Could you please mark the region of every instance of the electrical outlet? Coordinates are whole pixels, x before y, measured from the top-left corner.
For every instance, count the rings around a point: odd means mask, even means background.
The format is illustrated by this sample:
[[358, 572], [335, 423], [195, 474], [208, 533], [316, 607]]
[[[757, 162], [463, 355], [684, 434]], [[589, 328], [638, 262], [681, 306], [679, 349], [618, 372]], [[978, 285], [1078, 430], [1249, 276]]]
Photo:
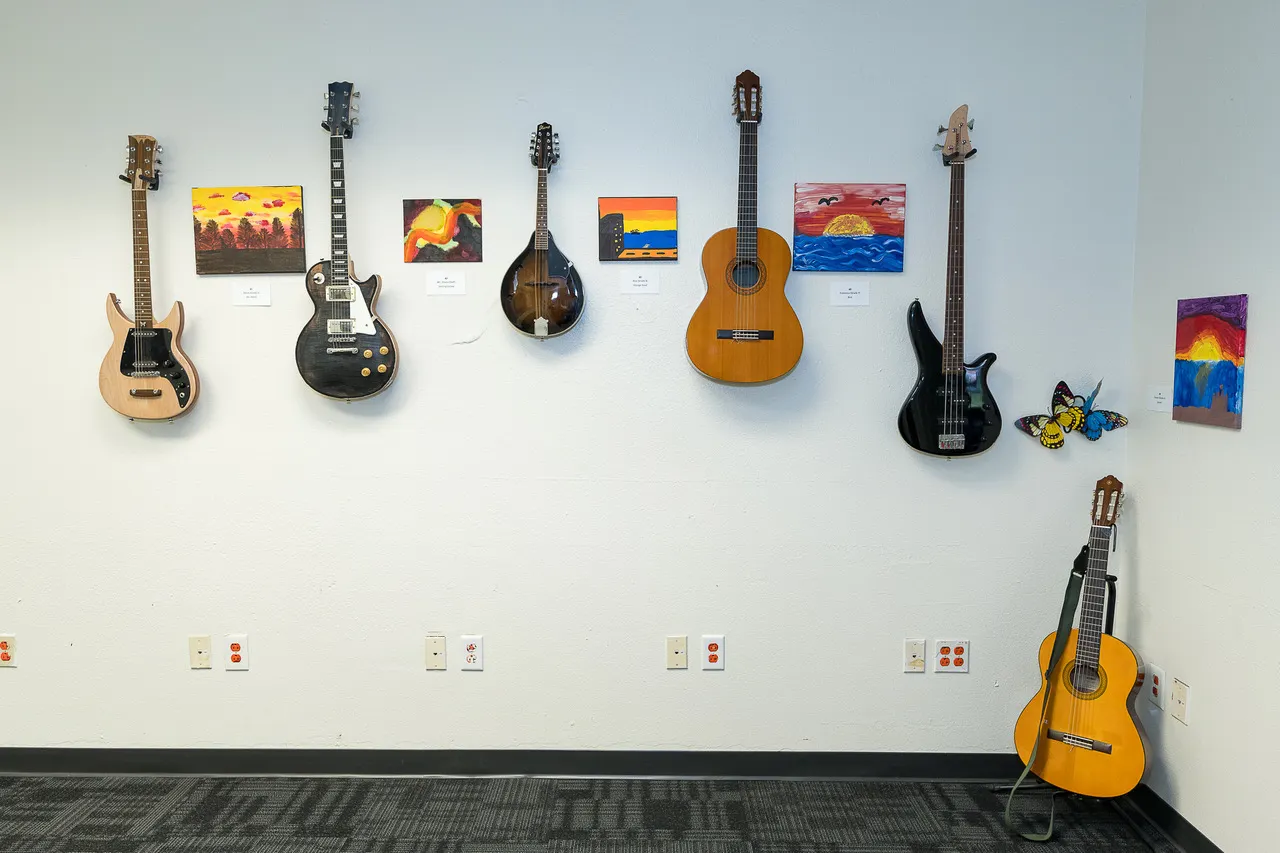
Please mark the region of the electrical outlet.
[[968, 640], [940, 640], [935, 640], [935, 661], [934, 672], [941, 673], [965, 673], [969, 672], [970, 656], [970, 645]]
[[725, 670], [725, 635], [702, 635], [702, 670]]
[[1189, 725], [1189, 685], [1175, 678], [1172, 682], [1171, 696], [1172, 704], [1172, 716], [1185, 725]]
[[908, 673], [925, 673], [926, 669], [925, 653], [926, 649], [926, 639], [903, 639], [903, 672]]
[[232, 671], [249, 671], [249, 654], [247, 646], [247, 634], [227, 634], [224, 639], [225, 670]]
[[210, 635], [193, 635], [188, 638], [190, 669], [212, 669], [212, 641]]
[[463, 654], [462, 671], [482, 671], [484, 666], [483, 635], [463, 635], [460, 639], [462, 644]]
[[428, 635], [425, 639], [425, 664], [427, 670], [446, 670], [446, 640], [444, 635]]
[[12, 635], [0, 635], [0, 667], [16, 667], [16, 638]]
[[688, 663], [687, 635], [666, 636], [666, 669], [688, 669]]
[[1153, 665], [1148, 665], [1144, 674], [1143, 687], [1143, 693], [1150, 702], [1162, 711], [1166, 709], [1166, 703], [1169, 689], [1164, 670], [1160, 667]]

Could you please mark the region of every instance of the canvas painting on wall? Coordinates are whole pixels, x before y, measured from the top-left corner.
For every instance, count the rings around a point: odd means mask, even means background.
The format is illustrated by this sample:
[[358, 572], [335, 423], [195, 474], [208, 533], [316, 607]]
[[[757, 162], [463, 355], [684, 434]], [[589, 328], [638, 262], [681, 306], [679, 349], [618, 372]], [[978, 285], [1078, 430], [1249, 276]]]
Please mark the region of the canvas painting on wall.
[[301, 186], [248, 186], [240, 187], [192, 188], [192, 203], [197, 275], [270, 273], [301, 273], [306, 271], [302, 193]]
[[1172, 416], [1174, 420], [1239, 429], [1241, 424], [1248, 295], [1238, 295], [1177, 300], [1176, 345]]
[[411, 199], [403, 201], [404, 238], [404, 259], [405, 263], [482, 262], [482, 222], [481, 201], [477, 199], [436, 199]]
[[795, 187], [793, 249], [793, 271], [901, 272], [903, 268], [906, 186], [902, 184], [797, 183]]
[[599, 221], [599, 260], [604, 261], [659, 261], [678, 260], [677, 234], [677, 197], [600, 197], [598, 201]]

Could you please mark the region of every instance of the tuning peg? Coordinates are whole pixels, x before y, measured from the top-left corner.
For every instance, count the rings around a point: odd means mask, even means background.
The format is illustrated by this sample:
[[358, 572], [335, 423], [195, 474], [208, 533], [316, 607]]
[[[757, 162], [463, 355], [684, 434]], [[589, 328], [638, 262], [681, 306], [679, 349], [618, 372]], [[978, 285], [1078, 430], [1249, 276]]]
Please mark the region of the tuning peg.
[[940, 151], [944, 149], [944, 146], [940, 144], [935, 144], [932, 146], [934, 151]]
[[164, 148], [163, 150], [163, 146], [157, 146], [156, 148], [156, 152], [157, 156], [163, 154]]
[[967, 123], [968, 128], [971, 130], [974, 128], [974, 123], [975, 123], [973, 119], [970, 119]]
[[330, 98], [330, 94], [327, 90], [323, 94], [323, 99], [326, 104], [329, 102]]
[[353, 94], [353, 98], [358, 99], [362, 96], [360, 91], [354, 91]]
[[351, 105], [351, 110], [354, 112], [358, 112], [360, 108], [359, 103], [353, 102]]
[[359, 116], [358, 117], [352, 118], [351, 123], [353, 126], [358, 125], [360, 122]]
[[937, 131], [937, 135], [942, 135], [948, 132], [948, 127], [941, 125], [939, 125]]

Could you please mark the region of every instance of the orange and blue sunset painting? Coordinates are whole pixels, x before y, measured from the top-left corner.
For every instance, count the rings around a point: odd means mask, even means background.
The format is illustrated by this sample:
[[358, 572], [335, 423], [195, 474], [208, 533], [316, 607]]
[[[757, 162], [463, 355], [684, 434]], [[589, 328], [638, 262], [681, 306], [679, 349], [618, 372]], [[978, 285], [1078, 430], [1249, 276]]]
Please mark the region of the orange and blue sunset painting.
[[677, 233], [677, 197], [600, 197], [598, 201], [599, 221], [599, 260], [604, 261], [665, 261], [678, 260]]
[[793, 270], [804, 271], [900, 272], [903, 268], [906, 186], [902, 184], [797, 183], [795, 187], [793, 249]]
[[302, 188], [298, 186], [241, 186], [243, 187], [192, 188], [192, 204], [197, 274], [300, 273], [306, 270], [302, 200]]
[[1241, 424], [1248, 295], [1239, 295], [1178, 300], [1173, 405], [1173, 420], [1240, 429]]
[[477, 199], [435, 199], [403, 200], [404, 236], [403, 243], [405, 263], [456, 262], [480, 262], [482, 258], [482, 222], [481, 201]]

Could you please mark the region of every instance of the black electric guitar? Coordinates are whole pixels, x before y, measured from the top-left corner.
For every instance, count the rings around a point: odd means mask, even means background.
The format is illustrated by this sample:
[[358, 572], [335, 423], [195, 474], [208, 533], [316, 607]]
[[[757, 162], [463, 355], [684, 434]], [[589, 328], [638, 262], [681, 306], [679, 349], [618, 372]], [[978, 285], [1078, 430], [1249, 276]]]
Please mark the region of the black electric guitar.
[[552, 167], [559, 159], [559, 140], [549, 123], [540, 123], [530, 140], [530, 158], [538, 173], [536, 228], [527, 246], [509, 267], [502, 282], [500, 301], [506, 317], [518, 331], [536, 338], [555, 337], [568, 331], [579, 321], [585, 306], [585, 296], [580, 276], [573, 264], [556, 246], [547, 226], [547, 178]]
[[299, 336], [294, 352], [299, 372], [310, 387], [324, 396], [348, 401], [370, 397], [383, 391], [394, 379], [399, 365], [394, 337], [374, 311], [382, 280], [375, 274], [362, 281], [356, 279], [347, 251], [347, 213], [343, 140], [352, 137], [359, 94], [348, 81], [330, 83], [326, 96], [326, 119], [321, 126], [330, 134], [331, 259], [318, 262], [307, 271], [306, 285], [316, 311]]
[[968, 363], [964, 362], [964, 196], [965, 162], [976, 153], [970, 141], [967, 104], [954, 111], [947, 127], [939, 127], [939, 133], [946, 135], [946, 143], [940, 146], [943, 162], [951, 174], [947, 280], [944, 335], [941, 345], [929, 327], [918, 299], [908, 309], [908, 332], [918, 359], [919, 376], [900, 412], [898, 423], [900, 434], [910, 447], [927, 454], [950, 457], [975, 455], [989, 449], [1001, 431], [1001, 415], [987, 384], [987, 372], [997, 356], [989, 352]]

